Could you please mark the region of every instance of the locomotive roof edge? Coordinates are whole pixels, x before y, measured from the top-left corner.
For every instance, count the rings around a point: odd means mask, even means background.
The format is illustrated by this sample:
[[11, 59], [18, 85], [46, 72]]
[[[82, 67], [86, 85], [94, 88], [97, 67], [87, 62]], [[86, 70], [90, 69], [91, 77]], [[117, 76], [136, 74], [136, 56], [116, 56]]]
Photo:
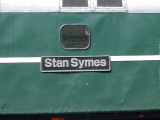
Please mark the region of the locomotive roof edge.
[[75, 12], [79, 13], [88, 12], [117, 12], [136, 13], [160, 13], [160, 1], [156, 0], [122, 0], [123, 2], [123, 6], [121, 7], [96, 7], [94, 4], [96, 0], [90, 0], [89, 5], [88, 7], [77, 7], [69, 8], [71, 7], [65, 8], [61, 6], [61, 1], [63, 0], [42, 0], [36, 1], [38, 0], [32, 0], [32, 2], [28, 0], [26, 1], [22, 1], [18, 0], [14, 1], [8, 0], [0, 0], [0, 12]]

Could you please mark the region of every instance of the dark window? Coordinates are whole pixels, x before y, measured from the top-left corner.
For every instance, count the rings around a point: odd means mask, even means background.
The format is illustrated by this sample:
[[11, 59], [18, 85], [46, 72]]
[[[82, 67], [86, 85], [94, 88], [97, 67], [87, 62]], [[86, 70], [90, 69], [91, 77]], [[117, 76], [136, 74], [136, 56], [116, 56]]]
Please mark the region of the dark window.
[[60, 41], [62, 48], [70, 50], [77, 49], [87, 49], [90, 45], [90, 28], [89, 30], [88, 26], [84, 25], [64, 25], [61, 27], [60, 34]]
[[88, 7], [88, 0], [63, 0], [63, 7]]
[[100, 7], [122, 7], [122, 0], [97, 0], [97, 6]]

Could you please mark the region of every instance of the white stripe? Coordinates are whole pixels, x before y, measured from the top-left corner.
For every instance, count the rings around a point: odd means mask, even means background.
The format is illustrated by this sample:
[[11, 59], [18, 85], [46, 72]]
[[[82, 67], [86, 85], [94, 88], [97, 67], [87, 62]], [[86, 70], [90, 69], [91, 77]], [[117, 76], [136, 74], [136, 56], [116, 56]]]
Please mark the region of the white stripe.
[[147, 61], [160, 60], [160, 55], [141, 55], [137, 56], [111, 56], [111, 61]]
[[[155, 61], [160, 60], [160, 55], [140, 55], [138, 56], [109, 56], [111, 57], [111, 61]], [[41, 57], [9, 57], [5, 58], [0, 58], [0, 63], [40, 63], [41, 61]]]
[[40, 63], [41, 59], [40, 57], [9, 57], [5, 58], [0, 58], [0, 63]]
[[[0, 0], [1, 2], [1, 7], [0, 5], [1, 12], [60, 12], [58, 11], [65, 12], [62, 10], [60, 10], [60, 0]], [[126, 7], [128, 11], [128, 13], [160, 13], [160, 0], [123, 0], [127, 3]], [[92, 6], [96, 0], [90, 0], [91, 4], [92, 4], [88, 11], [86, 8], [86, 12], [100, 12], [98, 11], [94, 10], [94, 6]], [[110, 12], [115, 10], [110, 10], [110, 8], [107, 8], [109, 13]], [[70, 10], [72, 12], [77, 11], [79, 8], [78, 9]], [[79, 12], [82, 12], [80, 9]], [[85, 11], [85, 10], [83, 11], [84, 13]], [[117, 12], [116, 8], [115, 9]], [[105, 11], [107, 12], [106, 10], [103, 11]], [[120, 11], [122, 11], [121, 9]]]

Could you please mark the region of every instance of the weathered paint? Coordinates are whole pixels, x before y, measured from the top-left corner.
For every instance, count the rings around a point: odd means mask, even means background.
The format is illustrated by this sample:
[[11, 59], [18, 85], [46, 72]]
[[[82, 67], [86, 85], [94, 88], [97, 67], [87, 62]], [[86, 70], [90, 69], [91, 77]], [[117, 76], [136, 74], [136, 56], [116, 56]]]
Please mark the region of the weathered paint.
[[[160, 93], [159, 68], [160, 61], [123, 61], [119, 62], [112, 61], [112, 72], [91, 72], [69, 73], [40, 73], [40, 63], [0, 63], [0, 114], [19, 114], [42, 113], [62, 113], [97, 112], [126, 111], [149, 110], [155, 110], [160, 109]], [[0, 57], [29, 57], [52, 56], [76, 56], [105, 55], [117, 56], [124, 55], [159, 55], [160, 33], [160, 14], [136, 14], [114, 13], [87, 13], [83, 14], [63, 13], [0, 13]], [[91, 30], [91, 45], [89, 49], [85, 50], [68, 51], [61, 48], [59, 38], [59, 29], [64, 24], [76, 24], [78, 23], [82, 23], [89, 26]]]

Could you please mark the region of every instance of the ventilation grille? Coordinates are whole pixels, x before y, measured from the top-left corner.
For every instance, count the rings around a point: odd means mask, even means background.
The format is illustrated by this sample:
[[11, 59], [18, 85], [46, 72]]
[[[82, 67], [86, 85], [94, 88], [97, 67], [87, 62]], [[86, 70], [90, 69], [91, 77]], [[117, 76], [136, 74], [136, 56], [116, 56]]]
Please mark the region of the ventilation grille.
[[88, 7], [88, 0], [63, 0], [63, 7]]
[[97, 7], [122, 7], [122, 0], [97, 0]]

